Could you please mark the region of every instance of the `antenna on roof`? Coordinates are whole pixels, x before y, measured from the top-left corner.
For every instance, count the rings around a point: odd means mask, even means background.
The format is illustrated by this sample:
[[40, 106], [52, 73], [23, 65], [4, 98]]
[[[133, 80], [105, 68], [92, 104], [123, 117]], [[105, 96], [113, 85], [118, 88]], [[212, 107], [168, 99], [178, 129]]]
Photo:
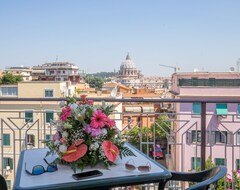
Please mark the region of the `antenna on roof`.
[[55, 62], [59, 61], [58, 60], [58, 56], [56, 56], [56, 61]]

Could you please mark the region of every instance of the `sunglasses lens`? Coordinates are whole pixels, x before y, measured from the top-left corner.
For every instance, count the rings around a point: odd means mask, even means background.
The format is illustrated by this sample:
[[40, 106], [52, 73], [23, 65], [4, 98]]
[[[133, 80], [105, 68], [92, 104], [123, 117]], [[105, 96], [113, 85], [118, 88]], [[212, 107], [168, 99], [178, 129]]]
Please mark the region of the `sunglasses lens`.
[[150, 171], [150, 167], [148, 166], [139, 166], [138, 169], [139, 171], [144, 172], [149, 172]]
[[33, 170], [32, 174], [35, 175], [39, 175], [44, 173], [45, 172], [43, 166], [37, 165], [39, 166], [35, 166], [33, 169]]
[[137, 168], [133, 165], [129, 164], [125, 164], [126, 169], [131, 170], [135, 170]]
[[55, 165], [49, 165], [47, 168], [47, 172], [53, 172], [57, 170], [57, 166]]

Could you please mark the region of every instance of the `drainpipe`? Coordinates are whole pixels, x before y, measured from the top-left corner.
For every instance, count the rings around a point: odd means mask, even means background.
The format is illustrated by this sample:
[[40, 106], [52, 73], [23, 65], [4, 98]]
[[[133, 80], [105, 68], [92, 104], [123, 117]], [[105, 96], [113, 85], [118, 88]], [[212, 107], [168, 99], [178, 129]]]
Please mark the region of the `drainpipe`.
[[205, 165], [206, 149], [206, 102], [201, 102], [201, 170], [205, 170]]

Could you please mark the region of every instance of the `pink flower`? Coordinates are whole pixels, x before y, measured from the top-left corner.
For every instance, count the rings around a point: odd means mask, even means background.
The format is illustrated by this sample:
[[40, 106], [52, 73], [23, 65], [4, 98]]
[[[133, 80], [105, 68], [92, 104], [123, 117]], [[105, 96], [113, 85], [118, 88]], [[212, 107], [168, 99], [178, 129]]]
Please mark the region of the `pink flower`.
[[89, 125], [87, 125], [84, 129], [85, 132], [89, 134], [93, 137], [96, 137], [102, 134], [102, 130], [99, 128], [93, 128]]
[[227, 178], [226, 176], [228, 182], [231, 182], [232, 180], [232, 176], [229, 174], [227, 174]]
[[111, 119], [108, 117], [106, 117], [106, 120], [105, 124], [109, 127], [111, 128], [115, 126], [115, 121]]
[[88, 95], [83, 94], [79, 97], [83, 100], [81, 101], [85, 101], [87, 96]]
[[93, 105], [94, 101], [92, 100], [88, 100], [87, 99], [86, 104]]
[[58, 140], [60, 139], [60, 137], [59, 132], [57, 132], [53, 135], [52, 136], [52, 140], [55, 140], [53, 141]]
[[106, 118], [107, 116], [100, 110], [96, 110], [93, 114], [93, 116], [91, 120], [90, 126], [94, 128], [102, 128], [105, 124]]
[[63, 108], [62, 111], [60, 118], [60, 120], [64, 121], [68, 120], [66, 119], [71, 116], [71, 108], [69, 107], [65, 107], [67, 108]]
[[109, 161], [114, 162], [115, 162], [119, 154], [119, 151], [116, 145], [114, 145], [111, 141], [107, 140], [105, 140], [102, 144], [103, 149], [106, 156]]

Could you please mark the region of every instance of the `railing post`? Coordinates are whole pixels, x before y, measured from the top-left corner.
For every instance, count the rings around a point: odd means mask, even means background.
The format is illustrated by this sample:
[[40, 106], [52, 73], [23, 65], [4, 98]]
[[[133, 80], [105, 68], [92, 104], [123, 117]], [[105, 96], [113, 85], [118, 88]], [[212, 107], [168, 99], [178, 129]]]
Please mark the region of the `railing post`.
[[206, 149], [206, 102], [201, 102], [201, 170], [205, 170], [205, 165]]

